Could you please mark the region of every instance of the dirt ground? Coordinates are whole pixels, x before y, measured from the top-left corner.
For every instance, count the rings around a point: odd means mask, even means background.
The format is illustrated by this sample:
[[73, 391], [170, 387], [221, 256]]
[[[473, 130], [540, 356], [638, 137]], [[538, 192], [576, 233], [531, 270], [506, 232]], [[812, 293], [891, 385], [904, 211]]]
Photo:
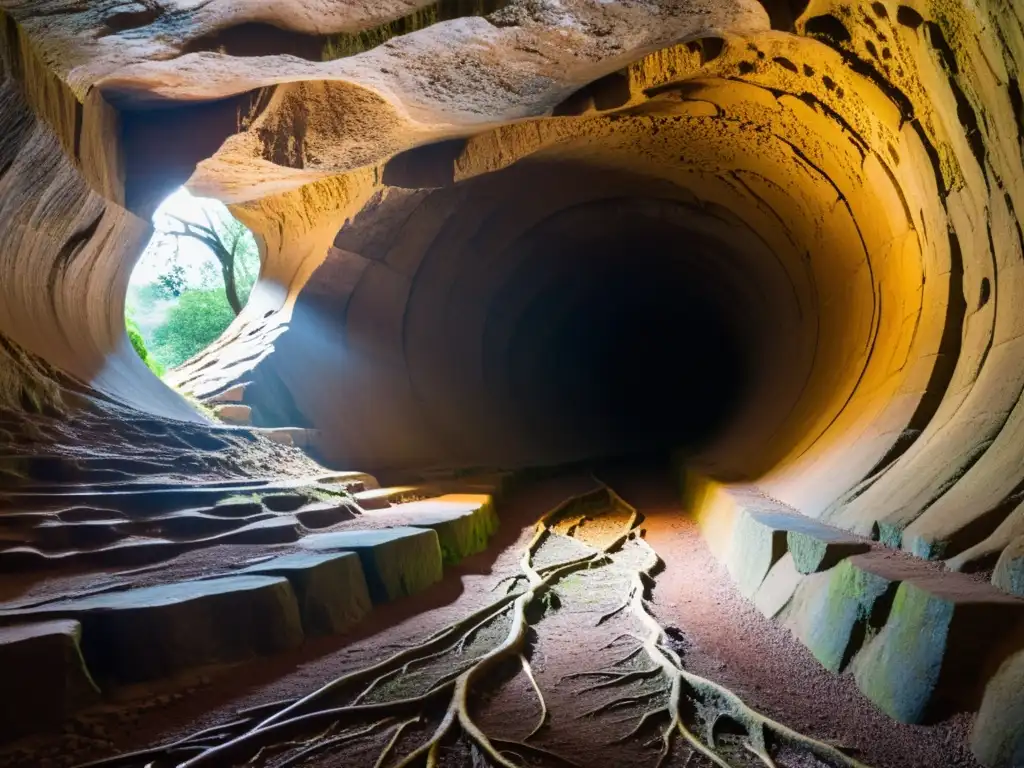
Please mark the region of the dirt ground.
[[[723, 685], [761, 713], [809, 737], [843, 747], [861, 763], [879, 768], [967, 768], [975, 765], [964, 742], [971, 722], [966, 715], [930, 727], [892, 723], [858, 692], [851, 677], [829, 674], [784, 628], [761, 616], [734, 588], [723, 567], [708, 552], [692, 523], [681, 514], [666, 476], [620, 470], [603, 471], [601, 476], [644, 515], [645, 541], [666, 563], [650, 591], [649, 612], [665, 630], [666, 641], [688, 670]], [[81, 715], [61, 733], [38, 737], [0, 755], [0, 766], [64, 766], [164, 743], [237, 718], [239, 710], [306, 695], [328, 681], [381, 660], [489, 604], [507, 591], [538, 517], [568, 497], [595, 487], [594, 479], [582, 474], [545, 481], [512, 495], [501, 509], [501, 528], [488, 551], [447, 570], [444, 581], [422, 595], [377, 608], [354, 635], [308, 641], [299, 651], [226, 669], [204, 670], [161, 687], [122, 692], [121, 702]], [[656, 678], [618, 681], [599, 671], [640, 672], [648, 668], [635, 654], [639, 629], [634, 617], [621, 609], [642, 550], [629, 541], [606, 564], [574, 572], [557, 582], [538, 613], [531, 615], [527, 657], [549, 714], [542, 727], [538, 694], [519, 663], [500, 664], [477, 683], [471, 705], [474, 720], [512, 764], [622, 768], [653, 768], [659, 762], [663, 724], [653, 718], [634, 736], [624, 738], [664, 700]], [[378, 686], [362, 703], [387, 702], [408, 696], [501, 642], [509, 622], [503, 617], [470, 636], [460, 652], [410, 670]], [[615, 538], [628, 520], [612, 514], [583, 522], [558, 524], [533, 557], [538, 568], [591, 552]], [[319, 753], [294, 765], [357, 768], [374, 766], [392, 733], [382, 726], [379, 731]], [[388, 766], [428, 737], [441, 715], [427, 707], [423, 720], [410, 723], [397, 739]], [[728, 718], [710, 721], [729, 762], [741, 768], [761, 764], [730, 731]], [[440, 766], [488, 766], [466, 740], [445, 739], [438, 752]], [[663, 765], [695, 767], [713, 764], [676, 738]], [[782, 749], [774, 754], [779, 768], [813, 768], [830, 764], [799, 750]], [[280, 766], [284, 758], [266, 752], [250, 765]], [[695, 732], [707, 713], [691, 712]], [[514, 746], [528, 740], [534, 753]]]

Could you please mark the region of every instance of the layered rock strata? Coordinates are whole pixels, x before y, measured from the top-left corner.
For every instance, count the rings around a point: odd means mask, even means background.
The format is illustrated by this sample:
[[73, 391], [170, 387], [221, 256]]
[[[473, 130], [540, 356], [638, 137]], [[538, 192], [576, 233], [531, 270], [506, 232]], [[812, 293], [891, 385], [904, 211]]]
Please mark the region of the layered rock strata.
[[[159, 490], [182, 482], [227, 483], [322, 472], [294, 444], [333, 466], [381, 469], [549, 463], [649, 448], [683, 448], [689, 469], [719, 483], [692, 506], [722, 557], [742, 546], [757, 550], [759, 571], [737, 574], [757, 603], [772, 613], [814, 603], [808, 585], [836, 582], [821, 610], [860, 642], [806, 635], [828, 665], [854, 671], [881, 707], [909, 720], [943, 707], [982, 707], [980, 722], [995, 722], [1011, 679], [1021, 578], [1024, 352], [1020, 347], [1024, 190], [1024, 10], [1006, 0], [765, 4], [751, 0], [597, 3], [524, 0], [468, 7], [465, 16], [427, 25], [420, 5], [103, 4], [5, 0], [0, 24], [0, 420], [5, 518], [57, 495]], [[263, 269], [249, 306], [219, 341], [171, 375], [175, 386], [198, 397], [219, 399], [259, 429], [213, 425], [137, 360], [123, 330], [124, 289], [161, 197], [184, 182], [195, 192], [220, 198], [258, 237]], [[16, 570], [116, 528], [102, 517], [34, 532], [29, 555], [20, 530], [2, 554]], [[868, 540], [925, 570], [910, 580], [863, 566]], [[920, 667], [914, 692], [889, 692], [880, 660], [902, 655]], [[951, 650], [961, 639], [984, 664], [953, 685], [940, 662]], [[1002, 646], [980, 652], [960, 629], [991, 608]], [[787, 525], [735, 513], [750, 496], [816, 522]], [[270, 510], [276, 517], [244, 523], [245, 536], [289, 536], [291, 512]], [[921, 616], [946, 639], [928, 649], [909, 648], [901, 639]], [[932, 581], [926, 559], [993, 578]], [[978, 754], [1013, 756], [1015, 745], [984, 743]], [[309, 521], [331, 519], [322, 509], [303, 509]], [[204, 540], [219, 526], [200, 513]], [[452, 547], [478, 546], [453, 532]]]

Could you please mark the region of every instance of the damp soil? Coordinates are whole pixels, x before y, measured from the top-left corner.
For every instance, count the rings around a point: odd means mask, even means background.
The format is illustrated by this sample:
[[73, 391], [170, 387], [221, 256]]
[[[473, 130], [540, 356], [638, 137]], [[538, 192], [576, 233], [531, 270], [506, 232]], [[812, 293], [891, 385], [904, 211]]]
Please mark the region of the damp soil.
[[[666, 561], [653, 589], [649, 610], [663, 627], [686, 669], [728, 687], [751, 706], [805, 735], [846, 747], [860, 762], [879, 768], [975, 768], [965, 742], [971, 719], [964, 715], [929, 727], [896, 724], [879, 712], [858, 692], [851, 677], [829, 674], [785, 628], [763, 617], [736, 592], [723, 567], [710, 554], [692, 523], [682, 515], [663, 476], [633, 473], [602, 476], [644, 515], [645, 542]], [[513, 495], [502, 509], [502, 527], [489, 550], [448, 570], [444, 581], [418, 596], [377, 608], [353, 635], [310, 640], [298, 651], [226, 669], [203, 670], [160, 686], [121, 691], [118, 702], [80, 716], [60, 733], [41, 736], [0, 753], [0, 766], [68, 765], [165, 742], [233, 719], [238, 710], [307, 694], [342, 673], [365, 667], [417, 642], [446, 625], [495, 600], [518, 570], [520, 554], [538, 516], [568, 497], [594, 487], [593, 478], [583, 474], [542, 482]], [[651, 691], [642, 680], [624, 688], [585, 690], [595, 680], [570, 676], [607, 668], [625, 657], [636, 629], [626, 612], [606, 618], [621, 602], [626, 585], [621, 568], [597, 568], [576, 573], [559, 582], [542, 616], [533, 617], [530, 663], [551, 715], [548, 722], [529, 742], [580, 765], [615, 768], [654, 768], [661, 744], [655, 729], [617, 743], [636, 723], [644, 707], [615, 708], [595, 716], [585, 714], [622, 697]], [[493, 738], [521, 740], [536, 727], [541, 707], [528, 679], [514, 666], [497, 670], [486, 693], [472, 702], [477, 723]], [[561, 561], [613, 537], [622, 522], [613, 516], [580, 526], [571, 538], [556, 536], [537, 553], [537, 561]], [[371, 739], [355, 748], [323, 754], [301, 765], [358, 768], [373, 766], [382, 744]], [[444, 744], [439, 763], [445, 767], [485, 765], [463, 741]], [[806, 754], [782, 751], [775, 756], [781, 768], [814, 768], [825, 764]], [[677, 742], [666, 766], [710, 766]], [[754, 766], [757, 762], [744, 757], [736, 741], [736, 766]], [[484, 648], [500, 631], [475, 637], [472, 643]], [[723, 731], [719, 738], [727, 750], [731, 736]], [[622, 566], [631, 556], [624, 546]]]

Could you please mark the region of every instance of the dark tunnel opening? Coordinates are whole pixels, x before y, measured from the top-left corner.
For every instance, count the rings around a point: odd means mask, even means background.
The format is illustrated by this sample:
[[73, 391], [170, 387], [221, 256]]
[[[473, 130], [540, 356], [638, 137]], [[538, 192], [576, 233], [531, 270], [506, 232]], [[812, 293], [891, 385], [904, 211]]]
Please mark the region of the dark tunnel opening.
[[[539, 157], [437, 189], [388, 188], [336, 233], [333, 249], [296, 304], [295, 351], [275, 359], [295, 372], [315, 361], [322, 377], [340, 383], [329, 391], [297, 374], [291, 378], [305, 418], [333, 440], [323, 448], [326, 461], [386, 471], [445, 465], [512, 467], [679, 450], [725, 477], [753, 478], [794, 449], [807, 423], [838, 389], [850, 363], [841, 353], [841, 339], [859, 334], [869, 318], [841, 312], [864, 280], [840, 280], [815, 269], [801, 240], [818, 234], [802, 226], [817, 213], [807, 200], [759, 188], [766, 169], [697, 178], [689, 166], [649, 166], [637, 162], [635, 148], [626, 144], [555, 158]], [[345, 352], [331, 352], [316, 340], [339, 311]], [[352, 293], [331, 309], [313, 298], [343, 282]], [[853, 265], [860, 254], [844, 248], [834, 255]], [[779, 203], [767, 216], [756, 196]]]
[[730, 418], [741, 395], [746, 375], [738, 341], [720, 317], [721, 310], [700, 294], [700, 285], [682, 271], [639, 274], [623, 264], [589, 276], [583, 286], [558, 288], [554, 304], [528, 314], [520, 324], [509, 350], [513, 396], [525, 418], [547, 423], [550, 431], [592, 442], [598, 454], [613, 446], [623, 453], [699, 448]]
[[492, 375], [491, 386], [504, 391], [508, 407], [522, 428], [559, 456], [599, 456], [699, 449], [733, 418], [748, 387], [750, 350], [744, 347], [740, 317], [731, 301], [737, 287], [730, 284], [730, 254], [724, 246], [685, 229], [688, 212], [675, 202], [653, 199], [601, 200], [561, 211], [528, 233], [509, 251], [526, 251], [518, 269], [496, 293], [483, 343]]

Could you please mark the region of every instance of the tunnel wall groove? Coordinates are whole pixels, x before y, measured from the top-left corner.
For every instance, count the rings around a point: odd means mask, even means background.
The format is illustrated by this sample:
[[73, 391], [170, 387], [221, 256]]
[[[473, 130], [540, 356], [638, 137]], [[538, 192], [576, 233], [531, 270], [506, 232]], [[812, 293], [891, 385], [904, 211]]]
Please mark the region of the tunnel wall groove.
[[[792, 35], [774, 31], [728, 40], [713, 58], [686, 44], [661, 50], [622, 70], [630, 99], [610, 110], [577, 98], [574, 116], [506, 126], [470, 137], [452, 163], [452, 181], [440, 190], [384, 189], [334, 240], [359, 271], [359, 280], [345, 290], [346, 313], [339, 329], [344, 361], [332, 373], [343, 407], [283, 374], [307, 419], [334, 436], [324, 450], [331, 460], [372, 466], [519, 460], [537, 445], [521, 433], [509, 406], [490, 397], [502, 388], [501, 348], [516, 310], [496, 292], [518, 261], [506, 251], [534, 225], [527, 211], [549, 205], [554, 213], [573, 206], [572, 177], [596, 199], [604, 186], [652, 190], [701, 209], [693, 224], [778, 261], [795, 301], [791, 310], [773, 307], [781, 334], [764, 333], [750, 344], [768, 377], [717, 441], [693, 458], [699, 468], [723, 479], [756, 480], [764, 491], [810, 514], [900, 543], [912, 521], [904, 545], [923, 556], [949, 555], [977, 543], [978, 525], [962, 541], [932, 549], [928, 541], [953, 539], [982, 487], [992, 522], [1000, 520], [1018, 481], [1011, 419], [1022, 379], [1013, 320], [1000, 312], [1016, 305], [1019, 132], [1010, 91], [1019, 35], [1007, 15], [994, 39], [968, 13], [934, 16], [926, 4], [912, 6], [933, 26], [903, 24], [893, 7], [884, 16], [871, 6], [835, 10], [825, 2], [811, 4]], [[850, 34], [844, 41], [808, 33], [809, 20], [833, 11]], [[493, 300], [505, 315], [505, 329], [477, 337], [474, 327], [496, 327], [487, 309]], [[759, 156], [754, 166], [737, 161], [736, 146]], [[849, 267], [837, 267], [836, 245], [850, 249]], [[502, 198], [501, 181], [532, 193]], [[493, 451], [497, 435], [510, 450], [503, 457]], [[715, 224], [714, 210], [727, 211], [727, 225]], [[735, 272], [762, 267], [753, 257]], [[774, 156], [775, 171], [756, 166]], [[666, 162], [689, 167], [664, 172]], [[985, 280], [990, 298], [979, 302]], [[562, 169], [544, 176], [544, 164]]]
[[[28, 0], [4, 15], [0, 118], [0, 434], [11, 447], [0, 465], [4, 482], [19, 487], [45, 481], [55, 455], [62, 480], [130, 482], [144, 473], [198, 479], [310, 470], [249, 431], [212, 428], [146, 371], [127, 345], [122, 322], [125, 283], [146, 237], [155, 192], [188, 177], [191, 190], [220, 198], [257, 236], [263, 268], [249, 304], [220, 340], [169, 377], [182, 390], [205, 398], [241, 384], [256, 425], [312, 427], [316, 455], [337, 468], [422, 470], [431, 466], [546, 464], [676, 443], [690, 473], [723, 493], [690, 500], [714, 551], [727, 560], [746, 536], [726, 496], [748, 494], [961, 570], [993, 570], [996, 586], [1012, 591], [1024, 566], [1024, 351], [1020, 308], [1024, 286], [1024, 114], [1019, 79], [1024, 66], [1024, 6], [1005, 0], [847, 3], [811, 0], [797, 17], [750, 1], [696, 3], [688, 15], [671, 5], [582, 4], [557, 25], [526, 14], [519, 25], [467, 18], [438, 24], [345, 60], [324, 62], [189, 49], [197, 38], [271, 16], [286, 33], [324, 33], [358, 21], [339, 11], [316, 30], [284, 9], [245, 20], [245, 4], [197, 9], [186, 24], [159, 15], [137, 30], [112, 29], [104, 7], [68, 3], [61, 15]], [[113, 476], [87, 461], [100, 447], [117, 457]]]
[[[100, 139], [124, 110], [273, 90], [192, 176], [193, 188], [221, 196], [258, 235], [264, 266], [253, 304], [215, 347], [174, 374], [176, 383], [202, 396], [250, 379], [254, 411], [266, 426], [288, 418], [323, 429], [325, 457], [372, 466], [522, 460], [555, 434], [522, 429], [507, 381], [529, 381], [537, 373], [512, 372], [500, 349], [517, 337], [515, 315], [528, 306], [537, 318], [548, 270], [543, 244], [528, 237], [542, 220], [615, 186], [691, 207], [690, 225], [708, 256], [675, 254], [708, 282], [712, 305], [731, 308], [755, 376], [731, 423], [691, 457], [695, 466], [725, 481], [751, 481], [800, 510], [930, 557], [957, 557], [980, 546], [988, 559], [1019, 531], [1006, 528], [1020, 484], [1019, 402], [1024, 383], [1017, 313], [1021, 258], [1021, 122], [1018, 78], [1024, 45], [1019, 8], [998, 1], [980, 4], [975, 13], [951, 3], [845, 4], [813, 0], [788, 31], [769, 31], [761, 9], [725, 8], [718, 26], [680, 21], [675, 33], [694, 38], [631, 62], [600, 52], [601, 70], [584, 89], [579, 70], [560, 82], [517, 80], [518, 94], [437, 127], [440, 105], [369, 73], [388, 56], [472, 38], [505, 45], [483, 20], [438, 25], [360, 59], [288, 70], [287, 83], [241, 58], [221, 55], [217, 81], [200, 86], [197, 70], [209, 52], [144, 63], [142, 47], [123, 48], [137, 67], [129, 76], [87, 46], [61, 38], [79, 69], [52, 68], [53, 41], [34, 59], [33, 44], [17, 43], [18, 66], [4, 69], [32, 81], [19, 114], [43, 116], [51, 147], [74, 178], [60, 193], [82, 195], [82, 220], [51, 238], [71, 269], [42, 272], [78, 282], [90, 273], [115, 295], [145, 228], [119, 207], [122, 159]], [[177, 408], [126, 355], [110, 311], [83, 318], [27, 307], [13, 311], [2, 327], [16, 343], [27, 342], [27, 327], [53, 327], [25, 348], [116, 396], [156, 410]], [[404, 190], [384, 184], [391, 155], [455, 137], [443, 152], [404, 155]], [[530, 294], [500, 299], [503, 281], [529, 282], [537, 280]], [[553, 460], [583, 449], [609, 450], [581, 434]], [[429, 157], [430, 184], [416, 190], [417, 159]], [[20, 9], [19, 23], [46, 40], [30, 10]], [[354, 135], [380, 128], [383, 144], [363, 146]], [[90, 327], [82, 343], [68, 344], [66, 327]], [[340, 309], [324, 298], [340, 279]], [[488, 316], [492, 300], [504, 309], [501, 322]], [[270, 401], [288, 391], [291, 403], [276, 409]], [[328, 339], [343, 351], [328, 362]], [[537, 117], [558, 103], [558, 118]], [[569, 239], [569, 224], [548, 236]], [[974, 568], [973, 554], [953, 565]]]

